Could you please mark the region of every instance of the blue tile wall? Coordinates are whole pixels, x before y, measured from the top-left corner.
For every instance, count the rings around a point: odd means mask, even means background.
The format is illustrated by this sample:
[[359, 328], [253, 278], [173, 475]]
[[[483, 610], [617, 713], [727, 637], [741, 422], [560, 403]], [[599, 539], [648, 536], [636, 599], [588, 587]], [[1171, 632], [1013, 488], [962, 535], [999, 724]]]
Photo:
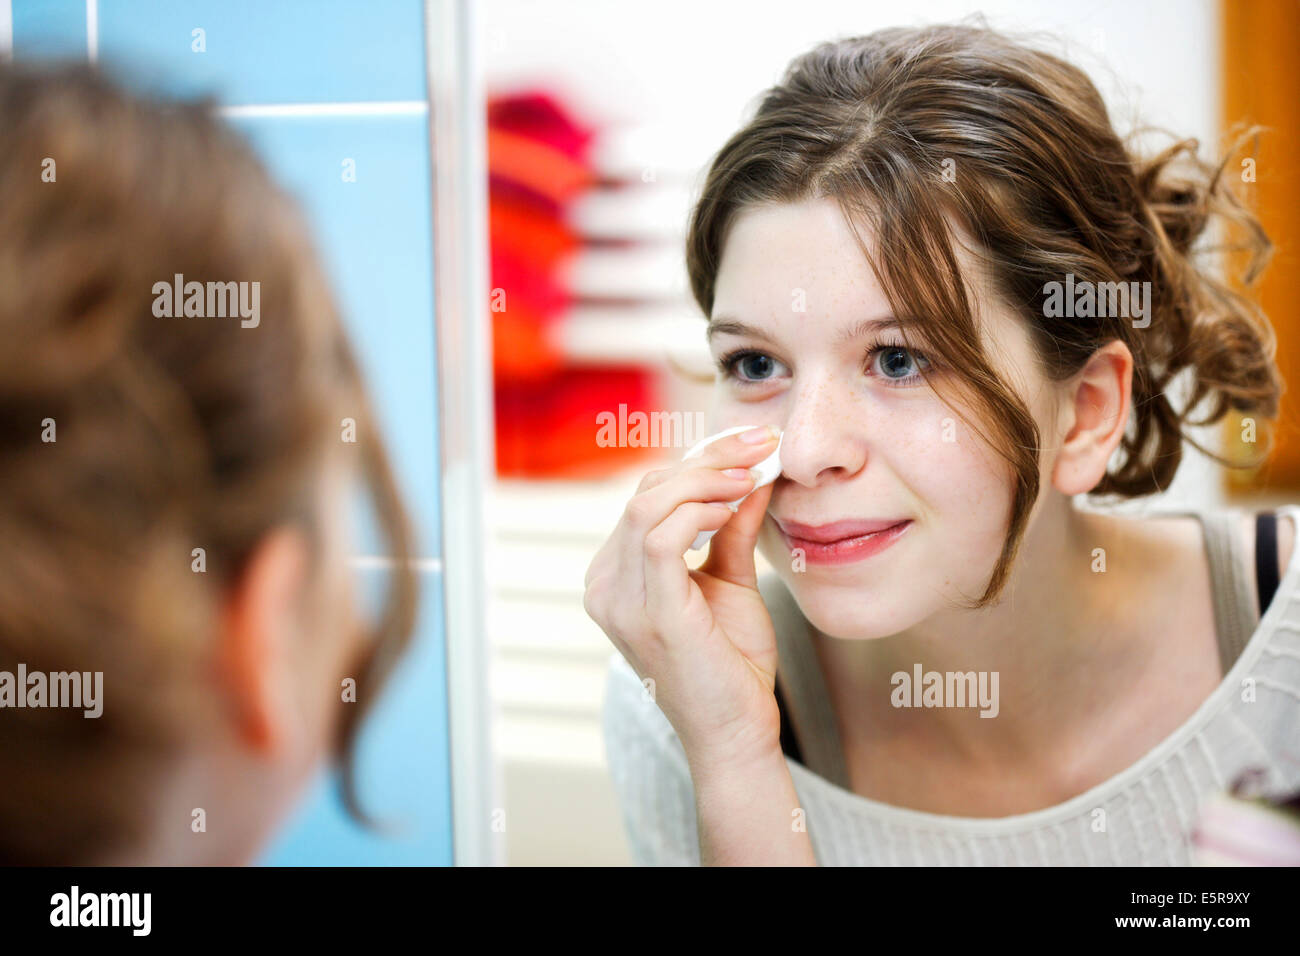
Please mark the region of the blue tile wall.
[[86, 58], [88, 49], [85, 0], [13, 0], [11, 7], [13, 48], [16, 56], [29, 57]]
[[[104, 0], [99, 1], [99, 55], [102, 62], [130, 67], [144, 83], [184, 95], [212, 93], [228, 104], [351, 102], [425, 99], [423, 16], [421, 0]], [[196, 52], [196, 30], [202, 30], [202, 52]]]
[[[230, 121], [254, 143], [279, 179], [299, 199], [312, 223], [378, 411], [391, 457], [420, 534], [420, 554], [438, 557], [441, 539], [435, 402], [431, 206], [427, 116], [282, 117], [238, 117]], [[362, 553], [377, 554], [380, 545], [368, 520], [360, 526]], [[353, 160], [356, 182], [343, 181], [343, 161]]]

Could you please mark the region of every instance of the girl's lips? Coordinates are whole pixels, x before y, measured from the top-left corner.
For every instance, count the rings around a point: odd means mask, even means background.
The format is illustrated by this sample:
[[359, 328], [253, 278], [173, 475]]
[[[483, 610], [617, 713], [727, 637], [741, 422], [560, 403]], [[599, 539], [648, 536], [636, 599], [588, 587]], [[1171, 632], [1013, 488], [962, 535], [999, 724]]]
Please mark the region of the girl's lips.
[[[799, 549], [808, 563], [826, 565], [846, 564], [866, 559], [886, 549], [902, 536], [912, 524], [910, 518], [890, 523], [885, 521], [865, 522], [839, 522], [829, 525], [810, 527], [791, 522], [776, 521], [777, 527], [790, 550]], [[831, 540], [819, 540], [803, 537], [797, 532], [801, 529]], [[850, 534], [844, 534], [843, 527], [850, 527]]]
[[787, 536], [805, 541], [826, 544], [877, 532], [905, 523], [910, 519], [898, 518], [890, 519], [848, 519], [821, 525], [808, 525], [789, 520], [774, 519]]

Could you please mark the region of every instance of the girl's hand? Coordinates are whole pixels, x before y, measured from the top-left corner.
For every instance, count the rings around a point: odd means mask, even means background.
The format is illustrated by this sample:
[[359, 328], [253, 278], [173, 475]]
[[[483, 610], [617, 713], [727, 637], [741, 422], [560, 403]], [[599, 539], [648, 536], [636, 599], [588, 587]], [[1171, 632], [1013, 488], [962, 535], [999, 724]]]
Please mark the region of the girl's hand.
[[[674, 727], [693, 765], [713, 766], [750, 761], [779, 751], [779, 714], [774, 695], [777, 654], [773, 624], [757, 588], [754, 550], [773, 486], [757, 489], [732, 513], [725, 504], [749, 492], [755, 481], [746, 471], [772, 453], [779, 438], [774, 428], [758, 428], [711, 443], [700, 455], [644, 477], [618, 524], [587, 569], [584, 607], [643, 680], [650, 679], [654, 699]], [[698, 570], [688, 570], [683, 557], [699, 532], [716, 529], [706, 561]]]

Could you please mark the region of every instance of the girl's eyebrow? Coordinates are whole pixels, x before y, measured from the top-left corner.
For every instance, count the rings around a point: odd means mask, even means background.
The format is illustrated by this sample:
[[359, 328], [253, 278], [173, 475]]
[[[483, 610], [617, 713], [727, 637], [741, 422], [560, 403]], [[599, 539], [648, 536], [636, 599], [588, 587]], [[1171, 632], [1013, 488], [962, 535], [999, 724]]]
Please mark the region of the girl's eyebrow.
[[710, 319], [706, 333], [706, 340], [711, 342], [716, 335], [723, 334], [761, 339], [765, 341], [771, 341], [768, 335], [761, 330], [745, 324], [730, 316], [718, 316]]
[[906, 328], [922, 326], [923, 321], [909, 317], [899, 317], [891, 314], [879, 318], [862, 321], [843, 331], [837, 338], [837, 344], [846, 344], [880, 331], [891, 328]]
[[[837, 344], [845, 344], [887, 328], [903, 328], [921, 326], [924, 322], [913, 318], [887, 315], [878, 318], [862, 321], [843, 331], [837, 337]], [[762, 330], [746, 324], [731, 316], [724, 316], [713, 317], [707, 326], [706, 339], [711, 342], [715, 335], [722, 334], [756, 338], [771, 343], [771, 337]]]

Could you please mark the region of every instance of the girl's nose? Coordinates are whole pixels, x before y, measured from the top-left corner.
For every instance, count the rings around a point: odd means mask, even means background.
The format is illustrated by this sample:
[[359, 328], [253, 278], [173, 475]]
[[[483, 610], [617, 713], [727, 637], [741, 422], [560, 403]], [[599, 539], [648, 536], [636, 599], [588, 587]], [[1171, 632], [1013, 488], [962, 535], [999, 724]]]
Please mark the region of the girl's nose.
[[781, 449], [782, 476], [798, 483], [812, 488], [835, 473], [844, 476], [855, 474], [865, 465], [866, 453], [861, 430], [861, 411], [849, 396], [837, 396], [832, 385], [820, 383], [792, 393], [784, 422]]

